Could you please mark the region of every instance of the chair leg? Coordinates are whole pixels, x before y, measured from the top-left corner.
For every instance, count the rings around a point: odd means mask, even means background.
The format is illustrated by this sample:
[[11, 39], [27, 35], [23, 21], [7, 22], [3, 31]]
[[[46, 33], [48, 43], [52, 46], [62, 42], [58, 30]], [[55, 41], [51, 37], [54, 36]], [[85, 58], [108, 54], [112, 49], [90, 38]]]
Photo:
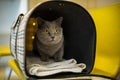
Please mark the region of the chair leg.
[[20, 69], [16, 61], [17, 60], [12, 59], [14, 60], [10, 60], [9, 59], [8, 64], [11, 68], [17, 75], [21, 80], [26, 80], [26, 79], [24, 75]]
[[8, 80], [10, 80], [12, 72], [12, 69], [10, 69], [9, 76], [8, 75]]

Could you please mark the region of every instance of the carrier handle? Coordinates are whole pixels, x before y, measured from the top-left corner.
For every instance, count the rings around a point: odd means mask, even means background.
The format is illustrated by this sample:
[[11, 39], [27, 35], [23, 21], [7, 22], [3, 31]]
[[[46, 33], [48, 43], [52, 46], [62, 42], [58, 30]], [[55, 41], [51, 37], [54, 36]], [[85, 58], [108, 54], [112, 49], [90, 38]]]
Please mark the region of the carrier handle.
[[19, 25], [24, 16], [25, 15], [21, 13], [18, 17], [13, 27], [14, 30], [16, 26]]

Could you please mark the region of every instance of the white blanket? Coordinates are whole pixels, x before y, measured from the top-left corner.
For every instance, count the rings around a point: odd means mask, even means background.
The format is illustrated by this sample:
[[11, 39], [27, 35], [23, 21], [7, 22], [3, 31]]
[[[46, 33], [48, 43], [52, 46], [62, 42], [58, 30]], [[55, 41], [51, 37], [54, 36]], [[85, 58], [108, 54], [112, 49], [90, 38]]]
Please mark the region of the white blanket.
[[41, 76], [45, 76], [52, 75], [57, 73], [66, 72], [81, 73], [83, 70], [84, 68], [85, 70], [86, 66], [84, 63], [77, 64], [77, 61], [74, 59], [68, 59], [70, 60], [66, 60], [59, 62], [54, 62], [47, 64], [36, 64], [26, 65], [29, 67], [29, 71], [28, 69], [30, 75]]

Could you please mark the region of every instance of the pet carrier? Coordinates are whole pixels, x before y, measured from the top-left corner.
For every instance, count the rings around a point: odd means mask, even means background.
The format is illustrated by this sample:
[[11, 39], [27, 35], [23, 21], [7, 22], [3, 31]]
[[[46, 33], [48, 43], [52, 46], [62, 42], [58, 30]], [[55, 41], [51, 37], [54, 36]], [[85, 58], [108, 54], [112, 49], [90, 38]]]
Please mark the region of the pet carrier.
[[[70, 78], [74, 77], [83, 76], [89, 75], [93, 68], [95, 59], [96, 41], [96, 32], [95, 25], [90, 15], [84, 8], [77, 4], [72, 2], [66, 1], [47, 1], [39, 4], [28, 12], [26, 15], [22, 14], [21, 13], [13, 26], [12, 26], [11, 30], [11, 34], [10, 41], [11, 51], [19, 66], [21, 70], [24, 74], [26, 77], [31, 78], [29, 77], [36, 78], [41, 78], [39, 79], [46, 78]], [[77, 62], [78, 63], [82, 63], [86, 64], [86, 68], [81, 72], [83, 73], [70, 73], [68, 72], [60, 73], [48, 76], [40, 77], [32, 75], [29, 74], [26, 69], [26, 58], [28, 54], [34, 51], [33, 48], [33, 42], [35, 33], [37, 30], [37, 22], [35, 19], [36, 17], [40, 17], [46, 20], [51, 21], [62, 16], [63, 18], [63, 22], [62, 24], [63, 32], [65, 40], [64, 50], [64, 54], [63, 58], [65, 59], [69, 59], [74, 58]]]

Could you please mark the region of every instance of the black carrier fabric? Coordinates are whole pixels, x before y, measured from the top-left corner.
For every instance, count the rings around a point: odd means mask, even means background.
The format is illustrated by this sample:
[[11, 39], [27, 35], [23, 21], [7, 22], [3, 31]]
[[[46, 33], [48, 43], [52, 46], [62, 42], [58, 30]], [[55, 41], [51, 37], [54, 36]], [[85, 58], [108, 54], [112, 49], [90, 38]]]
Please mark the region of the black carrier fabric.
[[[53, 20], [58, 18], [59, 17], [63, 17], [63, 21], [62, 25], [64, 37], [65, 38], [64, 51], [64, 59], [69, 59], [73, 58], [79, 63], [84, 63], [86, 64], [86, 68], [83, 72], [79, 74], [67, 73], [62, 73], [46, 77], [43, 78], [64, 77], [70, 77], [72, 75], [80, 75], [78, 76], [85, 74], [85, 75], [90, 73], [92, 71], [94, 64], [95, 59], [96, 41], [96, 32], [95, 25], [90, 15], [84, 8], [77, 4], [71, 2], [65, 1], [57, 1], [53, 0], [55, 1], [47, 1], [38, 5], [29, 12], [27, 13], [30, 15], [24, 18], [28, 18], [27, 20], [30, 18], [32, 17], [33, 18], [40, 17], [46, 20], [52, 21]], [[25, 36], [29, 35], [29, 33], [24, 33], [26, 34]], [[27, 29], [27, 25], [26, 23], [25, 29]], [[26, 50], [24, 54], [28, 54], [26, 52]], [[29, 76], [32, 77], [36, 77], [34, 76]], [[26, 22], [27, 23], [28, 21], [26, 21]], [[26, 43], [25, 45], [27, 45]]]

